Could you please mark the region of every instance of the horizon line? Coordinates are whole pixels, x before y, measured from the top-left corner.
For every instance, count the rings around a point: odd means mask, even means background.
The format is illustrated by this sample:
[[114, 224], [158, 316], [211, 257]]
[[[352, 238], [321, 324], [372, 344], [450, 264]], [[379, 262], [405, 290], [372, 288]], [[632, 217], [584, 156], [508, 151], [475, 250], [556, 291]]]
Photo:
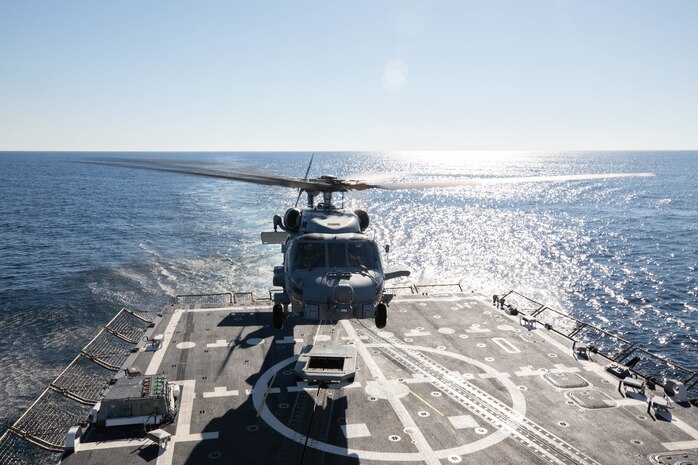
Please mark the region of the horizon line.
[[689, 148], [673, 149], [669, 148], [637, 149], [619, 149], [614, 149], [486, 149], [398, 149], [394, 150], [382, 149], [269, 149], [236, 149], [228, 150], [218, 149], [214, 150], [198, 149], [178, 149], [174, 150], [160, 149], [129, 149], [125, 150], [113, 149], [80, 149], [76, 150], [64, 149], [0, 149], [0, 153], [271, 153], [309, 153], [313, 152], [322, 153], [340, 152], [338, 153], [351, 152], [422, 153], [449, 153], [468, 152], [472, 153], [493, 152], [548, 153], [575, 152], [698, 152], [698, 148]]

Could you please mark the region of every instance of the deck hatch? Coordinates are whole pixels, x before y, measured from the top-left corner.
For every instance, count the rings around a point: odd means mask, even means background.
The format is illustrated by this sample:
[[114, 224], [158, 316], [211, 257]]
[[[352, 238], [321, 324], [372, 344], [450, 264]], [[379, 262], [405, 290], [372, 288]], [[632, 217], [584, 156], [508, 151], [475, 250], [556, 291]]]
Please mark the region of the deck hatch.
[[298, 377], [307, 382], [316, 382], [337, 383], [353, 379], [356, 371], [356, 365], [357, 351], [355, 347], [350, 345], [325, 344], [309, 345], [303, 348], [293, 371]]
[[345, 358], [343, 357], [312, 356], [308, 360], [307, 367], [310, 369], [318, 370], [335, 371], [340, 371], [344, 368]]

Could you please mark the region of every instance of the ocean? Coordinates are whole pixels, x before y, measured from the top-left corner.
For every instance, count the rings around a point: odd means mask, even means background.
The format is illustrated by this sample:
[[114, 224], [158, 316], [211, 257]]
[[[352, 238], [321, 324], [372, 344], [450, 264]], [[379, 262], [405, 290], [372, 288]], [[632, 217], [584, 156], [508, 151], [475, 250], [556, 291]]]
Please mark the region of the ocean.
[[[345, 206], [365, 209], [371, 216], [370, 235], [392, 248], [384, 264], [387, 270], [410, 269], [409, 283], [459, 283], [466, 289], [489, 295], [514, 289], [558, 309], [601, 326], [693, 370], [698, 370], [698, 152], [571, 152], [567, 153], [501, 152], [461, 153], [316, 153], [311, 174], [386, 181], [621, 172], [654, 172], [655, 177], [393, 191], [375, 190], [348, 193]], [[303, 177], [311, 153], [26, 153], [0, 152], [0, 430], [5, 431], [120, 307], [156, 312], [177, 294], [250, 290], [268, 296], [274, 265], [281, 264], [280, 246], [262, 246], [259, 232], [272, 230], [272, 217], [295, 203], [297, 192], [289, 188], [261, 186], [186, 175], [75, 163], [101, 157], [141, 157], [208, 161], [279, 175]]]

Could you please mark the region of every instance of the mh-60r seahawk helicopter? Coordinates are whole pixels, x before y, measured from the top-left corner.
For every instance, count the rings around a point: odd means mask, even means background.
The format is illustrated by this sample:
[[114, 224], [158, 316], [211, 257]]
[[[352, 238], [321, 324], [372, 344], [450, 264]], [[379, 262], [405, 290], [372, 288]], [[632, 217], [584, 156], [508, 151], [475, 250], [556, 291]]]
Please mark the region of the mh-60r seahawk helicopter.
[[[276, 214], [273, 219], [274, 231], [260, 234], [264, 244], [282, 244], [283, 265], [274, 267], [273, 284], [283, 290], [274, 294], [273, 319], [274, 327], [280, 330], [286, 317], [291, 314], [313, 320], [337, 320], [349, 318], [373, 318], [378, 328], [386, 327], [387, 305], [393, 296], [384, 292], [385, 281], [410, 275], [409, 271], [384, 272], [379, 247], [366, 233], [369, 223], [369, 215], [363, 210], [349, 210], [344, 208], [344, 194], [349, 191], [375, 188], [392, 190], [539, 182], [555, 182], [638, 176], [653, 176], [653, 173], [615, 173], [505, 178], [471, 178], [420, 182], [371, 184], [363, 181], [339, 179], [333, 176], [322, 176], [308, 180], [312, 157], [304, 179], [295, 179], [198, 163], [174, 161], [135, 159], [102, 159], [89, 162], [123, 167], [179, 173], [267, 185], [282, 186], [299, 189], [296, 205], [288, 209], [283, 218]], [[298, 209], [298, 202], [303, 192], [308, 196], [306, 209]], [[341, 193], [341, 205], [333, 204], [333, 194]], [[321, 195], [320, 202], [314, 201]]]

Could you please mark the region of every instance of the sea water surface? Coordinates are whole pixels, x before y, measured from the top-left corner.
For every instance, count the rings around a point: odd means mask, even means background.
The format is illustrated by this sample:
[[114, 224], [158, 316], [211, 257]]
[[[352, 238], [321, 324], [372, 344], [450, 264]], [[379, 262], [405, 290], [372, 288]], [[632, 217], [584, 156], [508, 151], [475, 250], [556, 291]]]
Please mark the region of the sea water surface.
[[[385, 263], [387, 270], [409, 269], [411, 283], [460, 282], [464, 288], [489, 295], [515, 289], [551, 306], [600, 325], [696, 371], [698, 367], [698, 152], [422, 153], [316, 153], [310, 176], [326, 175], [387, 181], [622, 172], [654, 172], [655, 177], [397, 191], [374, 190], [350, 193], [345, 206], [365, 209], [371, 216], [370, 232], [379, 243], [392, 245]], [[259, 232], [272, 229], [272, 217], [295, 203], [296, 190], [175, 174], [75, 163], [99, 157], [140, 157], [210, 161], [280, 175], [303, 177], [310, 153], [0, 153], [0, 431], [5, 431], [120, 307], [154, 311], [167, 304], [175, 294], [251, 290], [264, 295], [271, 286], [273, 265], [282, 264], [279, 246], [262, 246]]]

